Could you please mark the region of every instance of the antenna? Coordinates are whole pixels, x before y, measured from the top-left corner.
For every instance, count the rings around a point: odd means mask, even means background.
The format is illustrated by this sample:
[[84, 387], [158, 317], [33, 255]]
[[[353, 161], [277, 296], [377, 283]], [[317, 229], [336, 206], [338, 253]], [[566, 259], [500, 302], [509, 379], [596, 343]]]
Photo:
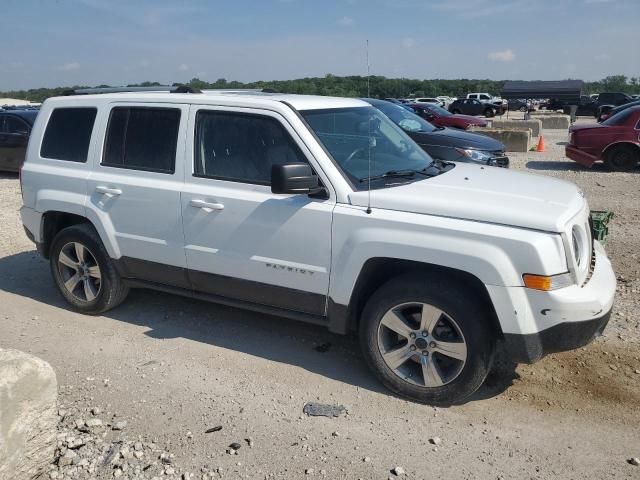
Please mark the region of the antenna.
[[367, 72], [367, 98], [370, 98], [370, 73], [369, 52], [369, 42], [367, 38], [366, 41], [366, 52]]
[[[371, 124], [372, 118], [370, 118], [368, 122], [368, 145], [367, 149], [368, 155], [368, 193], [367, 208], [366, 213], [371, 215], [371, 162]], [[370, 98], [370, 75], [369, 52], [369, 42], [366, 38], [366, 50], [367, 72], [367, 98]]]

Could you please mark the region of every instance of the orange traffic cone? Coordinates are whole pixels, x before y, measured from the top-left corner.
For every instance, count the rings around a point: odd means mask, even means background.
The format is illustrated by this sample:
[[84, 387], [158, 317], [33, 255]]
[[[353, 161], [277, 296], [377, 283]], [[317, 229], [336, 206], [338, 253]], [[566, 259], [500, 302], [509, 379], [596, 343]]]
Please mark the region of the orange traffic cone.
[[545, 148], [544, 142], [544, 138], [542, 134], [541, 134], [536, 148], [536, 152], [544, 152]]

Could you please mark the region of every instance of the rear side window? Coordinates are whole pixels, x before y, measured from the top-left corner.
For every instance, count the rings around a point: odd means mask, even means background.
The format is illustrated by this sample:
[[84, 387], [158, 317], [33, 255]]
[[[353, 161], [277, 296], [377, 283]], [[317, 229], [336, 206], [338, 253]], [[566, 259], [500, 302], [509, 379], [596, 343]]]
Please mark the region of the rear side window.
[[107, 166], [165, 173], [174, 173], [178, 133], [181, 113], [179, 109], [170, 108], [124, 107], [117, 107], [111, 110], [102, 165]]
[[85, 163], [87, 159], [91, 136], [97, 111], [97, 108], [56, 108], [51, 114], [45, 132], [40, 153], [41, 157], [45, 158]]

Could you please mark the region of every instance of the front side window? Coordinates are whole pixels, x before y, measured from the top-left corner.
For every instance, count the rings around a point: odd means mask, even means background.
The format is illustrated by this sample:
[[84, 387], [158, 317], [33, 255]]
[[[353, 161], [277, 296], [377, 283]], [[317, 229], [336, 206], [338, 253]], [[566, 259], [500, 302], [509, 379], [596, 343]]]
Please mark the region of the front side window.
[[276, 164], [297, 163], [306, 163], [306, 158], [280, 122], [274, 118], [260, 115], [202, 110], [196, 114], [196, 126], [194, 148], [194, 175], [202, 177], [215, 178], [254, 184], [270, 185], [271, 181], [271, 167]]
[[87, 161], [89, 147], [97, 110], [96, 108], [78, 107], [80, 108], [56, 108], [52, 112], [47, 125], [42, 143], [40, 155], [44, 158], [84, 163]]
[[11, 115], [7, 115], [5, 119], [5, 129], [6, 133], [13, 134], [27, 134], [30, 129], [29, 125], [23, 120]]
[[179, 126], [181, 113], [179, 109], [173, 108], [138, 107], [117, 107], [112, 109], [108, 125], [102, 165], [106, 166], [164, 173], [174, 173]]
[[[378, 109], [371, 107], [344, 108], [300, 111], [304, 118], [338, 165], [359, 191], [368, 188], [367, 179], [384, 175], [392, 171], [412, 171], [421, 172], [431, 166], [433, 161], [405, 132]], [[387, 186], [387, 179], [379, 178], [372, 183], [371, 188], [382, 188]], [[424, 176], [416, 176], [414, 180], [421, 180]]]
[[396, 124], [406, 131], [411, 132], [433, 132], [436, 128], [416, 114], [411, 112], [404, 108], [386, 101], [374, 100], [368, 101], [375, 107], [381, 111]]

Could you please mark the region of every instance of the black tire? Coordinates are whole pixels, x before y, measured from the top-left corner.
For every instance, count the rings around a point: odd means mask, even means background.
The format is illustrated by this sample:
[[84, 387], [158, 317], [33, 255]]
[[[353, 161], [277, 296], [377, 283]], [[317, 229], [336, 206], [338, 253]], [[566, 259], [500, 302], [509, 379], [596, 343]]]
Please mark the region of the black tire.
[[485, 117], [490, 118], [494, 116], [495, 114], [493, 109], [491, 108], [486, 108], [483, 113]]
[[612, 171], [623, 172], [628, 172], [634, 169], [640, 161], [640, 150], [636, 147], [629, 145], [621, 145], [613, 147], [606, 152], [604, 159], [605, 166]]
[[524, 113], [525, 112], [528, 110], [526, 106], [521, 106], [519, 109], [519, 111]]
[[[413, 274], [407, 274], [395, 278], [384, 284], [371, 296], [362, 313], [359, 328], [360, 341], [364, 356], [369, 366], [381, 382], [394, 393], [417, 402], [435, 405], [450, 405], [459, 403], [467, 398], [480, 387], [491, 369], [495, 348], [495, 339], [490, 326], [488, 309], [482, 302], [477, 300], [473, 292], [453, 282], [443, 279]], [[395, 306], [411, 303], [418, 302], [427, 304], [443, 312], [444, 316], [453, 318], [463, 336], [462, 342], [466, 342], [466, 360], [456, 377], [448, 383], [440, 386], [426, 387], [427, 379], [422, 380], [425, 385], [417, 385], [402, 378], [384, 361], [379, 342], [379, 331], [383, 316]], [[407, 361], [416, 363], [416, 358], [412, 357]], [[409, 363], [409, 367], [414, 369], [414, 365]]]
[[[99, 314], [114, 308], [124, 301], [129, 291], [119, 275], [98, 234], [91, 224], [79, 224], [61, 230], [55, 237], [52, 243], [50, 253], [50, 266], [54, 281], [60, 292], [65, 299], [75, 310], [87, 314]], [[91, 262], [96, 264], [100, 278], [95, 298], [87, 300], [88, 295], [84, 293], [85, 299], [83, 300], [65, 287], [65, 266], [59, 262], [61, 250], [71, 248], [71, 244], [81, 244], [90, 254]], [[67, 276], [74, 270], [67, 268]], [[83, 285], [78, 284], [78, 289]], [[77, 260], [77, 256], [73, 259]]]

